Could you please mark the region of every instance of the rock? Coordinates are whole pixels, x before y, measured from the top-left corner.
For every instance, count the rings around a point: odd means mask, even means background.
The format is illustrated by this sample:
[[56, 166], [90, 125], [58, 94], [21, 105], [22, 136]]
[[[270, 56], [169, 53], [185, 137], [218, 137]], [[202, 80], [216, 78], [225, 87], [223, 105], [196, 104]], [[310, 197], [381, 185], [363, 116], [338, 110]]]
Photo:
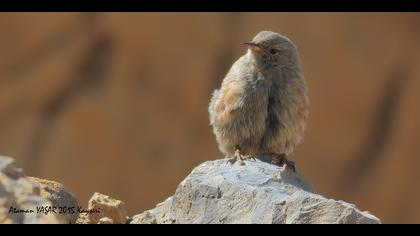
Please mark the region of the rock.
[[130, 224], [158, 224], [158, 219], [160, 224], [164, 222], [168, 223], [172, 223], [172, 219], [165, 218], [168, 216], [167, 214], [173, 202], [173, 197], [169, 197], [168, 199], [161, 203], [157, 205], [157, 207], [151, 210], [146, 211], [141, 214], [134, 216]]
[[64, 186], [60, 183], [53, 181], [41, 179], [33, 177], [29, 177], [27, 178], [37, 183], [41, 186], [40, 196], [45, 198], [52, 202], [52, 205], [58, 209], [56, 214], [61, 214], [66, 218], [67, 222], [72, 224], [76, 223], [78, 216], [78, 209], [79, 205], [77, 200], [72, 193], [66, 190]]
[[[99, 221], [105, 217], [110, 219], [114, 224], [125, 224], [127, 221], [127, 214], [124, 208], [124, 202], [117, 200], [105, 195], [99, 193], [95, 193], [89, 201], [88, 210], [91, 214], [87, 214], [87, 223], [92, 224], [96, 224], [101, 222]], [[104, 221], [110, 222], [105, 219]]]
[[113, 224], [113, 220], [107, 217], [104, 217], [100, 219], [98, 223], [99, 224]]
[[285, 166], [279, 167], [259, 159], [255, 161], [247, 161], [245, 167], [238, 164], [230, 165], [224, 160], [208, 161], [196, 167], [188, 177], [180, 183], [173, 197], [169, 198], [154, 209], [147, 211], [133, 217], [132, 224], [140, 224], [155, 223], [159, 224], [172, 223], [267, 223], [279, 224], [284, 223], [292, 224], [297, 223], [301, 224], [324, 223], [332, 224], [375, 223], [382, 223], [379, 219], [368, 212], [359, 211], [355, 205], [344, 202], [326, 198], [315, 193], [309, 182], [303, 178], [301, 174], [292, 171]]
[[84, 214], [83, 213], [79, 214], [79, 215], [76, 221], [76, 224], [89, 224], [88, 214]]
[[26, 178], [21, 169], [17, 168], [13, 159], [8, 157], [0, 156], [0, 224], [9, 223], [18, 224], [27, 223], [34, 224], [45, 223], [49, 224], [60, 223], [66, 223], [65, 216], [54, 214], [49, 214], [46, 210], [50, 209], [54, 205], [47, 198], [40, 196], [41, 190], [40, 185], [28, 178]]
[[13, 179], [17, 179], [24, 176], [22, 169], [19, 168], [15, 166], [15, 162], [14, 159], [10, 158], [11, 157], [0, 156], [0, 172], [8, 177]]

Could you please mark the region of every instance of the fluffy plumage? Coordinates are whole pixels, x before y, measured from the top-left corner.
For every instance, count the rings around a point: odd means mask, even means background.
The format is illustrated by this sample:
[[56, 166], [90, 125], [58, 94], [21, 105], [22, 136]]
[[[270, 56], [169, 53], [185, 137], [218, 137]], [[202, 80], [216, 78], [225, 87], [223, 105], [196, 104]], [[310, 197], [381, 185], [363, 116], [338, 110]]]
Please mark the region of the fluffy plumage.
[[209, 107], [210, 122], [221, 152], [228, 157], [233, 157], [238, 149], [242, 155], [260, 156], [289, 155], [301, 141], [306, 126], [309, 105], [307, 85], [303, 77], [297, 48], [289, 39], [277, 33], [266, 31], [262, 31], [256, 35], [251, 42], [246, 43], [249, 47], [248, 52], [234, 63], [225, 77], [219, 90], [215, 90], [212, 96]]

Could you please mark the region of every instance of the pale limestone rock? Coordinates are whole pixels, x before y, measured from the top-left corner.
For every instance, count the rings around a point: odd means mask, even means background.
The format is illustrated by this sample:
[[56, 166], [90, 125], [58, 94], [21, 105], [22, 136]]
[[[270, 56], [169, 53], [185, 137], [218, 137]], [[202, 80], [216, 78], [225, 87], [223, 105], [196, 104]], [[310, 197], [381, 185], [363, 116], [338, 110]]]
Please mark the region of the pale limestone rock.
[[27, 177], [32, 181], [38, 183], [40, 186], [40, 196], [45, 198], [52, 202], [52, 204], [57, 210], [57, 214], [63, 215], [66, 219], [68, 223], [75, 224], [78, 217], [78, 209], [79, 205], [77, 200], [72, 193], [65, 189], [65, 187], [60, 183], [53, 181], [31, 177]]
[[[66, 223], [65, 217], [61, 215], [53, 214], [47, 210], [53, 207], [51, 202], [47, 198], [40, 196], [41, 189], [39, 184], [26, 177], [23, 173], [21, 169], [17, 168], [13, 159], [8, 157], [0, 156], [0, 224], [10, 223], [11, 224], [19, 224], [28, 223], [35, 224], [44, 223], [49, 224], [62, 223]], [[42, 206], [43, 211], [40, 210]]]
[[154, 209], [147, 211], [133, 217], [132, 224], [169, 223], [253, 223], [276, 224], [285, 223], [292, 224], [300, 224], [323, 223], [331, 224], [352, 223], [382, 223], [379, 219], [368, 212], [359, 211], [354, 205], [344, 202], [326, 198], [315, 193], [309, 182], [303, 178], [299, 172], [294, 172], [285, 167], [280, 167], [270, 164], [259, 159], [255, 161], [246, 161], [245, 167], [238, 164], [231, 165], [225, 160], [208, 161], [196, 167], [188, 177], [182, 181], [176, 191], [174, 196], [169, 198]]
[[98, 223], [99, 224], [113, 224], [113, 220], [107, 217], [104, 217], [100, 219]]
[[126, 211], [124, 207], [124, 202], [117, 200], [105, 195], [99, 193], [95, 193], [89, 201], [88, 210], [96, 211], [87, 215], [88, 223], [91, 224], [97, 224], [100, 220], [102, 218], [106, 217], [112, 220], [113, 224], [125, 224], [127, 221], [127, 215]]

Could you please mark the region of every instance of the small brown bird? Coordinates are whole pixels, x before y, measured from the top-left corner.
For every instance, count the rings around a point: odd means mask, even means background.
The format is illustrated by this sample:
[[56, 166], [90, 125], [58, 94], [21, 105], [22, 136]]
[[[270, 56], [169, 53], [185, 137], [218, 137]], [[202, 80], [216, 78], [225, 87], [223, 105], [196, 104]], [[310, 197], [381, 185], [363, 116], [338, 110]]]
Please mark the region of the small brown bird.
[[287, 157], [301, 141], [306, 126], [309, 109], [308, 91], [306, 82], [303, 76], [297, 48], [291, 40], [277, 33], [268, 31], [260, 31], [251, 42], [242, 43], [248, 47], [247, 53], [238, 59], [232, 66], [223, 81], [220, 89], [214, 91], [209, 106], [210, 122], [221, 152], [227, 156], [232, 164], [238, 161], [242, 164], [244, 160], [260, 156], [267, 156], [271, 158], [273, 164], [281, 165], [285, 164], [293, 170], [296, 168], [293, 162], [288, 160]]

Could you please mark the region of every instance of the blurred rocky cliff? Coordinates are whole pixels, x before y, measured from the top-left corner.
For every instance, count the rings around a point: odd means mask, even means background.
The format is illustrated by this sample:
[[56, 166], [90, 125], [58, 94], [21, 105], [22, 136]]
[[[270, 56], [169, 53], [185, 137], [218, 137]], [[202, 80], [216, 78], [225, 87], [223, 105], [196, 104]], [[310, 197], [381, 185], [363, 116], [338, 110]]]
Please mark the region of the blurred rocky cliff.
[[212, 90], [218, 87], [228, 68], [245, 50], [239, 43], [251, 39], [259, 30], [272, 30], [288, 36], [299, 46], [305, 74], [310, 88], [311, 106], [310, 120], [304, 142], [292, 156], [298, 166], [312, 182], [317, 192], [330, 197], [354, 203], [361, 208], [371, 210], [384, 222], [418, 223], [420, 218], [420, 188], [416, 187], [419, 178], [420, 126], [420, 14], [370, 13], [110, 13], [103, 14], [56, 13], [0, 13], [0, 26], [0, 155], [14, 156], [28, 175], [54, 180], [66, 184], [79, 198], [80, 202], [87, 202], [93, 191], [103, 192], [125, 201], [130, 207], [131, 215], [154, 207], [157, 202], [172, 194], [181, 180], [197, 165], [209, 159], [221, 157], [208, 123], [207, 106]]

